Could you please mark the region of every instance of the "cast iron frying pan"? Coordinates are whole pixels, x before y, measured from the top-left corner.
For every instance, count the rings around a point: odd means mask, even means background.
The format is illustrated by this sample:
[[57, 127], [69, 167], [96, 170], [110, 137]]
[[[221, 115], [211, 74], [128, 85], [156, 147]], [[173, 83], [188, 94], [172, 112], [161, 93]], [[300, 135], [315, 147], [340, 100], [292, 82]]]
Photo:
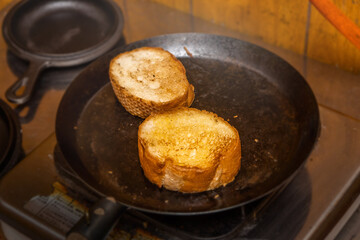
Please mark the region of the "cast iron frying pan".
[[[58, 144], [66, 160], [73, 170], [88, 187], [103, 196], [112, 196], [123, 205], [144, 211], [165, 214], [180, 214], [185, 215], [211, 213], [241, 206], [264, 196], [287, 184], [304, 164], [318, 137], [319, 115], [317, 103], [312, 91], [302, 76], [288, 63], [266, 50], [255, 45], [239, 40], [222, 36], [194, 33], [166, 35], [152, 38], [133, 43], [117, 50], [93, 63], [75, 79], [66, 92], [58, 109], [56, 124], [56, 133]], [[143, 120], [128, 113], [117, 100], [109, 83], [108, 68], [111, 58], [122, 52], [143, 46], [152, 46], [161, 47], [173, 53], [185, 66], [189, 82], [195, 86], [195, 100], [192, 107], [215, 112], [236, 127], [240, 135], [242, 147], [242, 166], [239, 174], [233, 182], [216, 190], [192, 194], [184, 194], [159, 188], [147, 180], [143, 174], [138, 158], [137, 141], [137, 129]]]
[[91, 61], [102, 55], [114, 47], [122, 35], [123, 23], [123, 16], [121, 11], [117, 5], [111, 0], [94, 1], [80, 0], [55, 0], [51, 1], [43, 0], [24, 0], [15, 5], [7, 14], [3, 23], [3, 35], [10, 50], [19, 57], [30, 62], [27, 72], [7, 90], [6, 96], [9, 101], [19, 104], [26, 103], [30, 98], [35, 86], [36, 81], [40, 72], [45, 68], [52, 67], [65, 67], [77, 65]]

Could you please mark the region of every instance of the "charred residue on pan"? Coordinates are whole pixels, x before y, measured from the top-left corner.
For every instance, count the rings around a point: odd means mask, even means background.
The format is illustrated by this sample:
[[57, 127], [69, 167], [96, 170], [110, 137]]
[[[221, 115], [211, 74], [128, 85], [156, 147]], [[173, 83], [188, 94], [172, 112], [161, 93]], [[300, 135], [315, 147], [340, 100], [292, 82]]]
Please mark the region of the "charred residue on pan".
[[209, 110], [216, 113], [238, 129], [242, 146], [242, 165], [239, 173], [234, 182], [213, 191], [193, 194], [184, 194], [161, 189], [148, 181], [143, 174], [138, 158], [137, 139], [137, 131], [142, 119], [133, 116], [126, 111], [117, 100], [110, 85], [106, 85], [95, 94], [82, 113], [77, 132], [78, 145], [82, 147], [80, 151], [81, 159], [87, 159], [85, 164], [88, 171], [99, 180], [99, 185], [124, 203], [150, 209], [154, 206], [170, 212], [185, 211], [205, 211], [209, 209], [219, 209], [236, 204], [241, 199], [251, 199], [256, 192], [250, 190], [264, 184], [270, 184], [282, 175], [280, 166], [291, 160], [298, 142], [299, 128], [296, 119], [296, 111], [284, 94], [278, 89], [262, 74], [237, 63], [207, 58], [194, 58], [186, 57], [180, 59], [185, 66], [190, 83], [195, 86], [195, 100], [192, 107]]
[[237, 63], [225, 62], [212, 59], [205, 59], [184, 58], [182, 61], [187, 70], [189, 81], [195, 86], [195, 100], [193, 106], [197, 108], [215, 112], [226, 120], [231, 124], [238, 129], [242, 144], [242, 166], [239, 174], [235, 182], [239, 190], [243, 189], [264, 181], [274, 174], [279, 169], [279, 165], [291, 160], [293, 156], [291, 154], [297, 146], [299, 128], [296, 117], [296, 111], [284, 94], [281, 92], [262, 74]]

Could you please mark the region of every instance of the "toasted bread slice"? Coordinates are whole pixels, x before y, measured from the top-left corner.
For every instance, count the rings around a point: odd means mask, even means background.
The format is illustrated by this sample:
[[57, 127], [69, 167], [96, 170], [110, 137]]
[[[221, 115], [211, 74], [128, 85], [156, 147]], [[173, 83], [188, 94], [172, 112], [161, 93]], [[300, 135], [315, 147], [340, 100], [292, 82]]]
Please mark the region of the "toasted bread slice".
[[161, 48], [153, 47], [143, 47], [134, 50], [122, 53], [113, 58], [110, 64], [109, 73], [110, 78], [113, 89], [118, 99], [127, 111], [133, 115], [145, 118], [152, 113], [163, 111], [182, 106], [190, 106], [194, 99], [194, 87], [188, 83], [185, 69], [182, 63], [169, 52]]
[[239, 135], [237, 130], [227, 122], [213, 113], [193, 108], [186, 108], [184, 107], [153, 115], [147, 118], [140, 126], [138, 132], [138, 146], [140, 162], [146, 177], [152, 182], [158, 186], [171, 190], [183, 192], [199, 192], [214, 189], [232, 182], [240, 169], [241, 159], [241, 147]]

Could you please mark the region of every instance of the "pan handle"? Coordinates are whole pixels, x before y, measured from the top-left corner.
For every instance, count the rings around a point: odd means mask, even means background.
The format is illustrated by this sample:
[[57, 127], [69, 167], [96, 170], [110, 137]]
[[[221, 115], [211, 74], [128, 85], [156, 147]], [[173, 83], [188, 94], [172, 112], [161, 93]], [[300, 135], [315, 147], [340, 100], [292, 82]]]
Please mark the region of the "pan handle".
[[30, 98], [32, 94], [37, 80], [40, 72], [45, 68], [49, 66], [50, 63], [47, 61], [31, 61], [29, 66], [27, 70], [21, 78], [16, 81], [13, 85], [8, 88], [5, 94], [6, 98], [11, 102], [18, 104], [23, 104], [27, 102]]
[[89, 214], [84, 216], [69, 232], [67, 236], [66, 240], [101, 240], [105, 239], [117, 222], [122, 212], [128, 208], [118, 203], [113, 197], [107, 197], [101, 199], [92, 206], [89, 211]]

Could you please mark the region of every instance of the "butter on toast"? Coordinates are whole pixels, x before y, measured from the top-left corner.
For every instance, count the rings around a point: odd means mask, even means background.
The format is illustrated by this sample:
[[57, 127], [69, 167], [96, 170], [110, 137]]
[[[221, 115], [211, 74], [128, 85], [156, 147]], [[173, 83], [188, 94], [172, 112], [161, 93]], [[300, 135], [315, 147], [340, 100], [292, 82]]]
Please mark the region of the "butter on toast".
[[152, 113], [168, 110], [181, 106], [189, 107], [194, 99], [194, 87], [188, 82], [185, 69], [182, 63], [174, 56], [169, 52], [161, 48], [153, 47], [142, 47], [118, 55], [111, 60], [109, 70], [109, 75], [113, 89], [118, 99], [125, 109], [133, 115], [145, 118]]
[[138, 132], [138, 141], [139, 159], [145, 175], [149, 180], [158, 186], [171, 190], [190, 193], [211, 190], [227, 184], [233, 181], [240, 168], [241, 162], [241, 145], [239, 135], [237, 130], [222, 118], [213, 113], [193, 108], [187, 108], [183, 107], [165, 112], [152, 115], [146, 119], [140, 126]]

